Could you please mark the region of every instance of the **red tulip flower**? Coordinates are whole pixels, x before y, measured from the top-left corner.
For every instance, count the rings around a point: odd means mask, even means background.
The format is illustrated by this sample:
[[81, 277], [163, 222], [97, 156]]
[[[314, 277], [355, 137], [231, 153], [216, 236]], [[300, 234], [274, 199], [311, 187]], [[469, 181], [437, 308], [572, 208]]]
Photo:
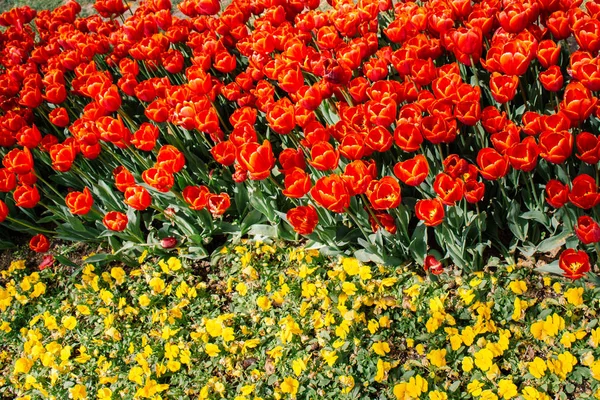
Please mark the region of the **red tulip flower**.
[[316, 210], [311, 204], [306, 206], [301, 206], [291, 209], [287, 213], [287, 218], [288, 222], [293, 226], [294, 231], [302, 235], [308, 235], [312, 233], [316, 227], [318, 223], [318, 215]]
[[600, 225], [594, 220], [588, 216], [580, 216], [574, 229], [577, 236], [582, 243], [587, 245], [588, 244], [600, 242]]
[[48, 251], [50, 246], [50, 243], [48, 239], [45, 235], [41, 234], [37, 234], [30, 240], [29, 245], [30, 249], [38, 253], [44, 253]]
[[559, 266], [564, 272], [564, 277], [574, 280], [582, 278], [586, 273], [590, 271], [591, 267], [588, 254], [583, 251], [578, 251], [574, 249], [567, 249], [562, 252], [559, 258]]

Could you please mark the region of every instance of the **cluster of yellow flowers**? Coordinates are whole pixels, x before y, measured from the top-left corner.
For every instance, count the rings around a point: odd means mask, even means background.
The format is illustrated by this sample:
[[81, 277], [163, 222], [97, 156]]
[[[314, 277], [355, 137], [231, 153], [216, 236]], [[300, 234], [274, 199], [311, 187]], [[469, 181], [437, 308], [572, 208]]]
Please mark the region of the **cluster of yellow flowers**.
[[22, 261], [13, 262], [0, 279], [0, 396], [22, 399], [47, 398], [57, 399], [178, 398], [251, 400], [299, 398], [313, 399], [380, 398], [445, 400], [454, 398], [543, 400], [600, 398], [600, 329], [597, 325], [600, 291], [580, 281], [570, 282], [536, 274], [527, 268], [510, 266], [468, 275], [444, 273], [436, 283], [404, 267], [366, 265], [353, 258], [326, 258], [314, 250], [248, 242], [222, 250], [217, 262], [207, 270], [175, 256], [159, 260], [141, 258], [139, 267], [84, 265], [79, 274], [70, 277], [61, 267], [31, 273]]

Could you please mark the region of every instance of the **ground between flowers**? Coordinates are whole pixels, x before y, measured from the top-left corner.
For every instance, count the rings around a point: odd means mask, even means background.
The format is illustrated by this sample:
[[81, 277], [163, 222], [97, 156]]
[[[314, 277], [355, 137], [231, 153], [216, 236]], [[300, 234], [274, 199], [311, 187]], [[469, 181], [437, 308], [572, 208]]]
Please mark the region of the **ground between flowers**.
[[77, 399], [139, 398], [320, 399], [396, 398], [401, 399], [545, 399], [600, 398], [600, 329], [598, 325], [599, 289], [584, 282], [540, 275], [523, 266], [502, 266], [471, 274], [447, 269], [433, 281], [405, 268], [363, 264], [352, 258], [325, 258], [315, 250], [251, 242], [226, 248], [210, 263], [192, 264], [175, 256], [156, 259], [142, 256], [134, 269], [116, 264], [102, 268], [84, 264], [74, 270], [62, 265], [35, 271], [18, 259], [2, 272], [0, 287], [0, 397], [28, 399], [38, 398]]

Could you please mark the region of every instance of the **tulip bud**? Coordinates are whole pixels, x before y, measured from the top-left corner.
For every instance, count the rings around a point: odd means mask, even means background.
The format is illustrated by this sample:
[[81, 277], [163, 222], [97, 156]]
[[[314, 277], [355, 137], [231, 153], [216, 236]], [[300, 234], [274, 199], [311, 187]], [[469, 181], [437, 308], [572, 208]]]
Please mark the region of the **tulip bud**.
[[163, 249], [169, 249], [174, 248], [177, 244], [178, 242], [176, 238], [174, 237], [168, 237], [160, 240], [160, 244]]
[[436, 259], [434, 255], [429, 255], [425, 257], [424, 263], [424, 267], [425, 271], [428, 271], [435, 275], [440, 275], [443, 271], [443, 266], [440, 261]]

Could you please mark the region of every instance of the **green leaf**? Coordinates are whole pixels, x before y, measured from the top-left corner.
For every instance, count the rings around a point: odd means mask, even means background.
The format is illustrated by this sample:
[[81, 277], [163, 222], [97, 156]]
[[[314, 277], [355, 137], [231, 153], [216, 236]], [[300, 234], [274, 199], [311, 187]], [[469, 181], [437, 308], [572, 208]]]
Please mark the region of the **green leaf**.
[[563, 230], [560, 234], [555, 235], [548, 238], [539, 243], [537, 247], [537, 252], [544, 253], [552, 251], [557, 248], [561, 247], [565, 244], [568, 237], [573, 233], [567, 230]]
[[412, 236], [410, 245], [409, 250], [413, 257], [419, 264], [423, 264], [427, 251], [427, 227], [421, 223], [416, 228]]

